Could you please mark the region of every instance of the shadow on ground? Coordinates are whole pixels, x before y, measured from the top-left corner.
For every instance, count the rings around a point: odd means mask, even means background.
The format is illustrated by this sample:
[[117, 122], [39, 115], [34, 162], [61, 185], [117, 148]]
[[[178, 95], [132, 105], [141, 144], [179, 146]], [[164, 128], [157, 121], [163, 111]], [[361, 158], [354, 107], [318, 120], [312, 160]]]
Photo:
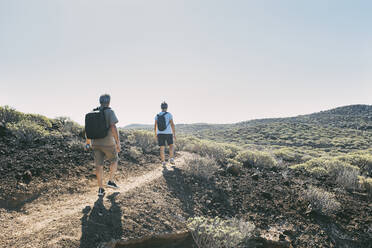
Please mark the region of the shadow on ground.
[[111, 241], [113, 239], [120, 239], [123, 233], [121, 220], [122, 214], [121, 208], [116, 202], [116, 198], [119, 193], [114, 193], [106, 197], [110, 200], [111, 205], [109, 209], [104, 206], [103, 197], [99, 197], [97, 201], [94, 204], [93, 209], [89, 206], [85, 207], [83, 210], [84, 215], [81, 219], [82, 230], [82, 234], [80, 242], [80, 248], [86, 248], [97, 247], [98, 244]]

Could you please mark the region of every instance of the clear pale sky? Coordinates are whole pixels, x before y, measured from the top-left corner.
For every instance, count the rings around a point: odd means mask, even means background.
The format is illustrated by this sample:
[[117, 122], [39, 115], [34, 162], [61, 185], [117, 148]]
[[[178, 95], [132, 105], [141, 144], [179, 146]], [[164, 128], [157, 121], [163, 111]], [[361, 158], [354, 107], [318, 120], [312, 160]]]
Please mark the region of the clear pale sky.
[[147, 0], [85, 0], [0, 0], [0, 105], [9, 105], [23, 112], [38, 113], [51, 117], [68, 116], [79, 123], [83, 123], [85, 113], [97, 106], [100, 94], [109, 93], [112, 97], [112, 105], [122, 126], [132, 123], [152, 123], [163, 99], [168, 102], [176, 123], [230, 123], [257, 118], [290, 116], [315, 112], [349, 104], [372, 104], [372, 1], [344, 0], [258, 0], [254, 1], [184, 0]]

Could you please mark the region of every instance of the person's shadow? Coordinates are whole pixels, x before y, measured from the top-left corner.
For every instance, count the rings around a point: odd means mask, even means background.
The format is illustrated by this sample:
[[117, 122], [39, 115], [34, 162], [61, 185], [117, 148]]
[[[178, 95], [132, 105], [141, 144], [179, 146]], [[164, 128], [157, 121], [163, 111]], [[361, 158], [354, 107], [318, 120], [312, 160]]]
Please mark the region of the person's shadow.
[[120, 208], [115, 201], [115, 197], [120, 193], [114, 193], [106, 197], [110, 200], [111, 204], [110, 209], [106, 209], [103, 202], [103, 197], [99, 197], [99, 198], [94, 204], [93, 210], [90, 206], [85, 207], [83, 210], [84, 215], [81, 220], [82, 235], [80, 241], [80, 248], [86, 248], [97, 247], [97, 245], [103, 242], [108, 242], [114, 239], [120, 239], [123, 233], [121, 220], [122, 212]]
[[181, 170], [180, 169], [175, 167], [176, 166], [172, 166], [173, 170], [164, 169], [163, 172], [163, 176], [166, 181], [168, 189], [171, 193], [173, 195], [177, 198], [179, 199], [182, 204], [182, 207], [185, 212], [192, 216], [194, 215], [194, 205], [193, 192], [190, 186], [185, 182], [184, 177]]

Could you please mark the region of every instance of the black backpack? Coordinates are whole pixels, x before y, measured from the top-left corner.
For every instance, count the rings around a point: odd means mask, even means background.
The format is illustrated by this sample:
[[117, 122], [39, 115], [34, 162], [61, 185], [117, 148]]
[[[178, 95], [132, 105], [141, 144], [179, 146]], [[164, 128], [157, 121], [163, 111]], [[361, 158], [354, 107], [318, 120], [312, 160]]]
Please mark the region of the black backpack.
[[107, 124], [104, 112], [106, 110], [111, 108], [107, 107], [101, 108], [99, 107], [88, 113], [85, 117], [85, 130], [87, 138], [92, 139], [98, 139], [106, 137], [108, 132], [109, 128]]
[[164, 131], [167, 127], [169, 123], [167, 125], [165, 115], [169, 112], [165, 112], [165, 113], [161, 115], [159, 113], [157, 116], [157, 122], [158, 130], [160, 131]]

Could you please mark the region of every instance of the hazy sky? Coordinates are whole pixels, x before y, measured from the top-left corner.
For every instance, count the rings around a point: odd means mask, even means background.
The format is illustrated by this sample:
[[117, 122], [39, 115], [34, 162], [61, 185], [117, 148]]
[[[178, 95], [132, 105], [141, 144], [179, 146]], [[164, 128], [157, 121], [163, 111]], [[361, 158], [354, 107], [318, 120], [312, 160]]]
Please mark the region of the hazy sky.
[[309, 113], [349, 104], [372, 104], [372, 1], [343, 0], [274, 0], [238, 1], [200, 0], [168, 1], [115, 0], [0, 0], [0, 105], [9, 105], [23, 112], [39, 113], [49, 117], [68, 116], [79, 123], [83, 123], [85, 113], [97, 106], [99, 95], [106, 92], [112, 95], [112, 106], [120, 121], [120, 126], [132, 123], [152, 123], [163, 99], [168, 102], [176, 123], [208, 122], [213, 123], [230, 123], [256, 118], [290, 116]]

